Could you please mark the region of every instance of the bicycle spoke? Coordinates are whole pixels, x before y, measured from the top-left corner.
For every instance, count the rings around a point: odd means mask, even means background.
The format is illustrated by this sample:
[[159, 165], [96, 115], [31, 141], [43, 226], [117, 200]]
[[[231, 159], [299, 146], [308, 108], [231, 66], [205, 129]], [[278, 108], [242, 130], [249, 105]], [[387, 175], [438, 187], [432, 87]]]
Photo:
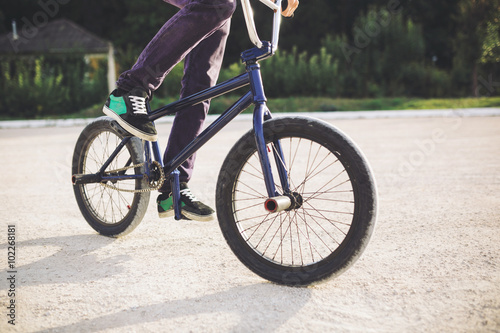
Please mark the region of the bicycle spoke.
[[[308, 265], [323, 259], [335, 251], [345, 237], [352, 222], [354, 211], [354, 204], [352, 186], [345, 170], [336, 156], [321, 145], [303, 138], [284, 138], [280, 140], [283, 153], [281, 157], [277, 152], [276, 145], [272, 145], [278, 163], [286, 167], [291, 192], [300, 194], [302, 198], [302, 207], [294, 211], [285, 211], [274, 214], [265, 213], [263, 204], [267, 197], [267, 192], [263, 183], [263, 177], [258, 157], [256, 153], [250, 157], [241, 172], [233, 195], [237, 225], [246, 242], [262, 256], [281, 265], [296, 266]], [[280, 183], [275, 185], [281, 190]], [[289, 160], [284, 162], [282, 156]], [[278, 171], [273, 167], [273, 173]], [[280, 179], [276, 174], [275, 179]]]
[[[100, 184], [85, 184], [83, 187], [88, 206], [92, 209], [94, 215], [100, 220], [110, 224], [118, 223], [126, 217], [134, 199], [134, 194], [114, 190], [103, 186]], [[96, 136], [93, 141], [89, 146], [82, 172], [89, 174], [98, 172], [102, 166], [120, 143], [122, 139], [108, 131], [105, 131]], [[130, 155], [127, 149], [122, 149], [110, 163], [107, 170], [116, 170], [132, 164]], [[125, 189], [136, 189], [136, 180], [124, 180], [116, 182], [115, 187]], [[127, 173], [126, 169], [123, 174]]]

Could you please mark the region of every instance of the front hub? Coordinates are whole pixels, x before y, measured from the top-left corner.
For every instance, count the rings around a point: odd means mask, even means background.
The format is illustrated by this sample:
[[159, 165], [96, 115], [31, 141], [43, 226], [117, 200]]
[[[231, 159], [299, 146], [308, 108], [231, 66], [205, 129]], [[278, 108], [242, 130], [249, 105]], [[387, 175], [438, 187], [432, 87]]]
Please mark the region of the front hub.
[[303, 202], [303, 199], [301, 195], [297, 192], [294, 192], [285, 194], [285, 195], [290, 198], [291, 203], [290, 207], [285, 211], [289, 211], [293, 210], [298, 209], [302, 206]]

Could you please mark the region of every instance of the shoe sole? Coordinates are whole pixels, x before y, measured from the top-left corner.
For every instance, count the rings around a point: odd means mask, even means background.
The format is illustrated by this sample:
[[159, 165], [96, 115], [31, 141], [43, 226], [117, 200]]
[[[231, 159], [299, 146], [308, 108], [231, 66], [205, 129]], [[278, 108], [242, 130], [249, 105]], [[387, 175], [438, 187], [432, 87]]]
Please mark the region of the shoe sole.
[[102, 110], [104, 114], [112, 118], [127, 131], [132, 134], [142, 139], [149, 141], [157, 141], [157, 135], [152, 135], [144, 132], [132, 126], [126, 122], [118, 115], [113, 111], [106, 106], [104, 106]]
[[[215, 214], [207, 215], [200, 215], [189, 212], [182, 210], [181, 213], [184, 217], [190, 220], [203, 222], [207, 222], [211, 221], [215, 219]], [[158, 212], [158, 214], [160, 218], [173, 217], [175, 214], [174, 210], [168, 210], [170, 211]]]
[[168, 210], [170, 211], [158, 212], [159, 217], [162, 218], [173, 217], [175, 214], [176, 213], [172, 210]]
[[203, 222], [208, 222], [214, 220], [215, 216], [215, 214], [207, 215], [199, 215], [189, 212], [183, 210], [182, 213], [182, 215], [192, 220]]

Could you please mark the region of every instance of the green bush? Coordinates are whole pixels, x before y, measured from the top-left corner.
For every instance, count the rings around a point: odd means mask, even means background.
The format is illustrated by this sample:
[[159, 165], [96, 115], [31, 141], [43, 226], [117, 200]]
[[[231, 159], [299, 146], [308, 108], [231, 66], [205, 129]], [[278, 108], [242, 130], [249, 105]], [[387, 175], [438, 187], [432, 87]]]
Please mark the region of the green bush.
[[99, 64], [98, 69], [91, 71], [83, 58], [71, 56], [60, 57], [34, 57], [8, 58], [0, 62], [0, 90], [2, 98], [0, 98], [0, 115], [4, 118], [33, 118], [49, 116], [58, 116], [74, 113], [99, 101], [103, 101], [107, 93], [106, 68], [105, 64]]
[[178, 98], [180, 96], [181, 84], [181, 80], [183, 76], [184, 64], [182, 61], [181, 63], [177, 64], [165, 78], [162, 84], [159, 89], [155, 91], [155, 96], [162, 97], [170, 96]]
[[2, 79], [0, 84], [3, 97], [0, 100], [0, 108], [2, 116], [11, 117], [37, 117], [53, 110], [62, 103], [67, 92], [68, 88], [62, 84], [62, 74], [58, 73], [50, 76], [43, 75], [42, 70], [42, 59], [34, 59], [32, 63], [18, 61], [14, 64], [7, 62], [2, 62], [1, 67]]
[[427, 92], [426, 97], [436, 98], [440, 98], [447, 97], [452, 95], [451, 82], [451, 77], [448, 73], [444, 71], [434, 67], [430, 67], [428, 70], [428, 84], [426, 88]]
[[[305, 52], [300, 53], [295, 47], [289, 52], [280, 50], [274, 57], [261, 63], [263, 80], [265, 84], [266, 93], [269, 97], [316, 96], [363, 98], [403, 96], [428, 98], [449, 96], [453, 94], [453, 81], [458, 77], [435, 67], [429, 59], [425, 60], [425, 44], [422, 30], [420, 26], [404, 18], [402, 13], [392, 14], [383, 9], [371, 8], [366, 15], [361, 15], [357, 20], [350, 40], [346, 35], [334, 36], [327, 36], [323, 41], [318, 53], [310, 55]], [[225, 79], [236, 75], [236, 70], [241, 73], [244, 67], [239, 64], [235, 64], [221, 72], [221, 77]], [[460, 83], [470, 78], [462, 75]], [[461, 90], [460, 94], [466, 92]]]
[[[363, 99], [368, 98], [376, 99], [396, 97], [423, 98], [461, 97], [471, 96], [472, 78], [472, 66], [459, 54], [454, 56], [453, 68], [440, 69], [427, 55], [424, 34], [421, 26], [406, 17], [402, 12], [392, 13], [383, 8], [373, 7], [357, 18], [350, 34], [328, 35], [321, 42], [316, 53], [302, 52], [296, 48], [289, 50], [279, 50], [274, 57], [261, 62], [262, 75], [266, 93], [269, 98], [294, 97], [342, 97]], [[487, 96], [500, 94], [500, 90], [495, 85], [493, 90], [488, 82], [498, 82], [500, 75], [500, 64], [489, 62], [478, 66], [478, 77], [482, 79], [481, 94]], [[162, 97], [177, 97], [182, 75], [182, 64], [179, 64], [168, 76], [157, 94]], [[244, 66], [240, 63], [234, 63], [220, 72], [219, 82], [225, 81], [244, 72]], [[328, 104], [319, 105], [319, 109], [337, 109], [339, 106]], [[212, 106], [213, 110], [223, 110], [224, 103], [215, 102]], [[373, 102], [368, 108], [379, 108], [378, 102]]]

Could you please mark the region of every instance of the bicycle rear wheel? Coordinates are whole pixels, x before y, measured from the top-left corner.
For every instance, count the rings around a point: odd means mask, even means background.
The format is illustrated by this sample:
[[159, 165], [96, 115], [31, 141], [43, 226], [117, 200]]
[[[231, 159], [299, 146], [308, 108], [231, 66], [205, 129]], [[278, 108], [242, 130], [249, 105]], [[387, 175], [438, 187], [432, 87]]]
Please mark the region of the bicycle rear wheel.
[[[279, 157], [277, 163], [285, 165], [291, 194], [297, 199], [295, 208], [271, 214], [264, 209], [264, 202], [268, 197], [257, 152], [253, 131], [249, 131], [232, 148], [221, 167], [216, 190], [218, 219], [223, 234], [233, 252], [248, 268], [265, 279], [285, 285], [306, 285], [341, 274], [355, 262], [367, 245], [375, 225], [377, 206], [377, 197], [375, 185], [369, 166], [360, 151], [352, 141], [337, 129], [324, 122], [304, 117], [274, 119], [264, 123], [264, 134], [271, 162], [276, 148], [273, 142], [279, 140], [283, 151], [283, 160]], [[276, 167], [272, 162], [276, 189], [283, 195]]]
[[[81, 212], [90, 226], [102, 235], [113, 237], [125, 235], [135, 229], [145, 215], [150, 197], [150, 192], [144, 192], [136, 193], [121, 191], [105, 186], [107, 184], [123, 190], [138, 190], [148, 188], [148, 183], [143, 179], [131, 179], [105, 183], [94, 183], [73, 185], [75, 197]], [[115, 121], [108, 117], [101, 117], [85, 127], [77, 141], [73, 156], [72, 169], [72, 174], [94, 174], [98, 172], [125, 136], [125, 132], [119, 129]], [[128, 166], [144, 163], [144, 148], [140, 139], [133, 137], [113, 160], [106, 171], [118, 170]], [[140, 174], [144, 173], [144, 167], [136, 167], [121, 172], [125, 174]]]

